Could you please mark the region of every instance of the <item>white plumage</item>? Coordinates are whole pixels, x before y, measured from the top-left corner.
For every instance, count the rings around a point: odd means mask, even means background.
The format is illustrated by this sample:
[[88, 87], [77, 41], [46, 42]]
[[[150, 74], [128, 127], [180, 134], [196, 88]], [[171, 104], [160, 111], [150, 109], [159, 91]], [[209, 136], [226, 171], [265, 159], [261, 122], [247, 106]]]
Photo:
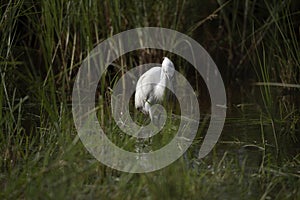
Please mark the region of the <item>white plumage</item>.
[[145, 113], [150, 115], [151, 122], [153, 118], [151, 110], [151, 105], [163, 100], [165, 88], [168, 84], [172, 89], [172, 83], [171, 81], [174, 75], [175, 71], [174, 65], [173, 64], [171, 60], [166, 57], [165, 57], [162, 63], [162, 67], [154, 67], [145, 72], [139, 79], [137, 83], [135, 97], [135, 108], [140, 109]]

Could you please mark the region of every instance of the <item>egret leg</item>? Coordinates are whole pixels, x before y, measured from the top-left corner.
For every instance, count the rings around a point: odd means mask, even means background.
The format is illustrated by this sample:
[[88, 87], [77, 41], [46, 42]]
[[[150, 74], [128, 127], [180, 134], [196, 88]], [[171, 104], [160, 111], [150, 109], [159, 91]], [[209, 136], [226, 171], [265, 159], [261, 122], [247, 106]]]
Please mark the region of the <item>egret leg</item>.
[[150, 103], [146, 102], [145, 103], [145, 109], [149, 114], [149, 116], [152, 123], [153, 121], [153, 113], [152, 112]]
[[154, 105], [152, 106], [151, 106], [149, 110], [149, 114], [151, 121], [151, 122], [154, 126], [154, 130], [155, 130], [162, 125], [160, 122], [161, 118], [161, 114], [162, 114], [160, 110], [161, 109], [160, 107], [162, 106]]

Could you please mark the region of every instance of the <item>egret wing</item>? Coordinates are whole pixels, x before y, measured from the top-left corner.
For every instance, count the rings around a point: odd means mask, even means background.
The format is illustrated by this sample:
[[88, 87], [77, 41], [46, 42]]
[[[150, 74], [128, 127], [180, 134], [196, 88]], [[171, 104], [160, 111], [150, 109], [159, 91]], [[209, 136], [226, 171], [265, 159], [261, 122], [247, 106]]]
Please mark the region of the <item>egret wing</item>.
[[143, 74], [139, 79], [136, 86], [135, 99], [135, 106], [136, 108], [140, 108], [143, 107], [144, 109], [145, 102], [149, 100], [153, 94], [154, 87], [158, 84], [160, 80], [161, 68], [162, 67], [153, 67]]

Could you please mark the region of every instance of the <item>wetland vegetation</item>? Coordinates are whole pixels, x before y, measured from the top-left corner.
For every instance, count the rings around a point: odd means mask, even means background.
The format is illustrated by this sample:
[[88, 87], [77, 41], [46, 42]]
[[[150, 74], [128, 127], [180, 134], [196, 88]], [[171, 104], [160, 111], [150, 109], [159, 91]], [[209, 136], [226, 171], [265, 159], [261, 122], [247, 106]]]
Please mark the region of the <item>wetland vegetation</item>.
[[[0, 169], [0, 199], [7, 199], [155, 199], [300, 199], [300, 193], [300, 30], [300, 5], [298, 1], [214, 0], [195, 1], [171, 0], [138, 1], [104, 0], [100, 1], [84, 0], [71, 1], [67, 0], [7, 0], [1, 1], [0, 30]], [[198, 133], [192, 145], [182, 157], [164, 169], [144, 174], [134, 174], [117, 171], [98, 162], [84, 147], [77, 135], [72, 116], [71, 99], [72, 89], [75, 77], [82, 62], [92, 49], [110, 36], [129, 29], [146, 26], [161, 27], [173, 29], [188, 35], [201, 44], [209, 53], [217, 65], [225, 83], [228, 105], [226, 121], [221, 137], [211, 153], [203, 159], [197, 159], [197, 154], [210, 119], [210, 103], [206, 87], [200, 75], [183, 60], [167, 52], [150, 49], [132, 52], [121, 57], [108, 68], [105, 76], [100, 81], [96, 96], [99, 122], [111, 140], [124, 149], [134, 149], [135, 141], [120, 131], [111, 114], [110, 100], [111, 90], [120, 77], [133, 67], [146, 63], [160, 63], [163, 56], [167, 55], [171, 57], [179, 72], [188, 77], [199, 98], [201, 117]], [[152, 149], [157, 149], [169, 142], [177, 128], [179, 121], [170, 115], [162, 133], [156, 135], [148, 146]], [[132, 109], [132, 116], [140, 123], [145, 122], [145, 116]], [[171, 106], [174, 113], [179, 112], [175, 102]]]

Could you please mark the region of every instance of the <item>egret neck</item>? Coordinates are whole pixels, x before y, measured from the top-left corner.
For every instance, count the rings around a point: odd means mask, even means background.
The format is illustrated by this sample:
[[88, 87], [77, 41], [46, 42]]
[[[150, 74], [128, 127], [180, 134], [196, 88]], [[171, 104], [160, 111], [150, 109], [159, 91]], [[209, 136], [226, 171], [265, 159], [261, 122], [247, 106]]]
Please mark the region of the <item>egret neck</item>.
[[155, 92], [157, 97], [162, 97], [164, 95], [165, 87], [167, 87], [167, 81], [170, 81], [166, 72], [165, 71], [165, 70], [162, 66], [160, 81], [157, 85], [156, 88], [156, 92]]

